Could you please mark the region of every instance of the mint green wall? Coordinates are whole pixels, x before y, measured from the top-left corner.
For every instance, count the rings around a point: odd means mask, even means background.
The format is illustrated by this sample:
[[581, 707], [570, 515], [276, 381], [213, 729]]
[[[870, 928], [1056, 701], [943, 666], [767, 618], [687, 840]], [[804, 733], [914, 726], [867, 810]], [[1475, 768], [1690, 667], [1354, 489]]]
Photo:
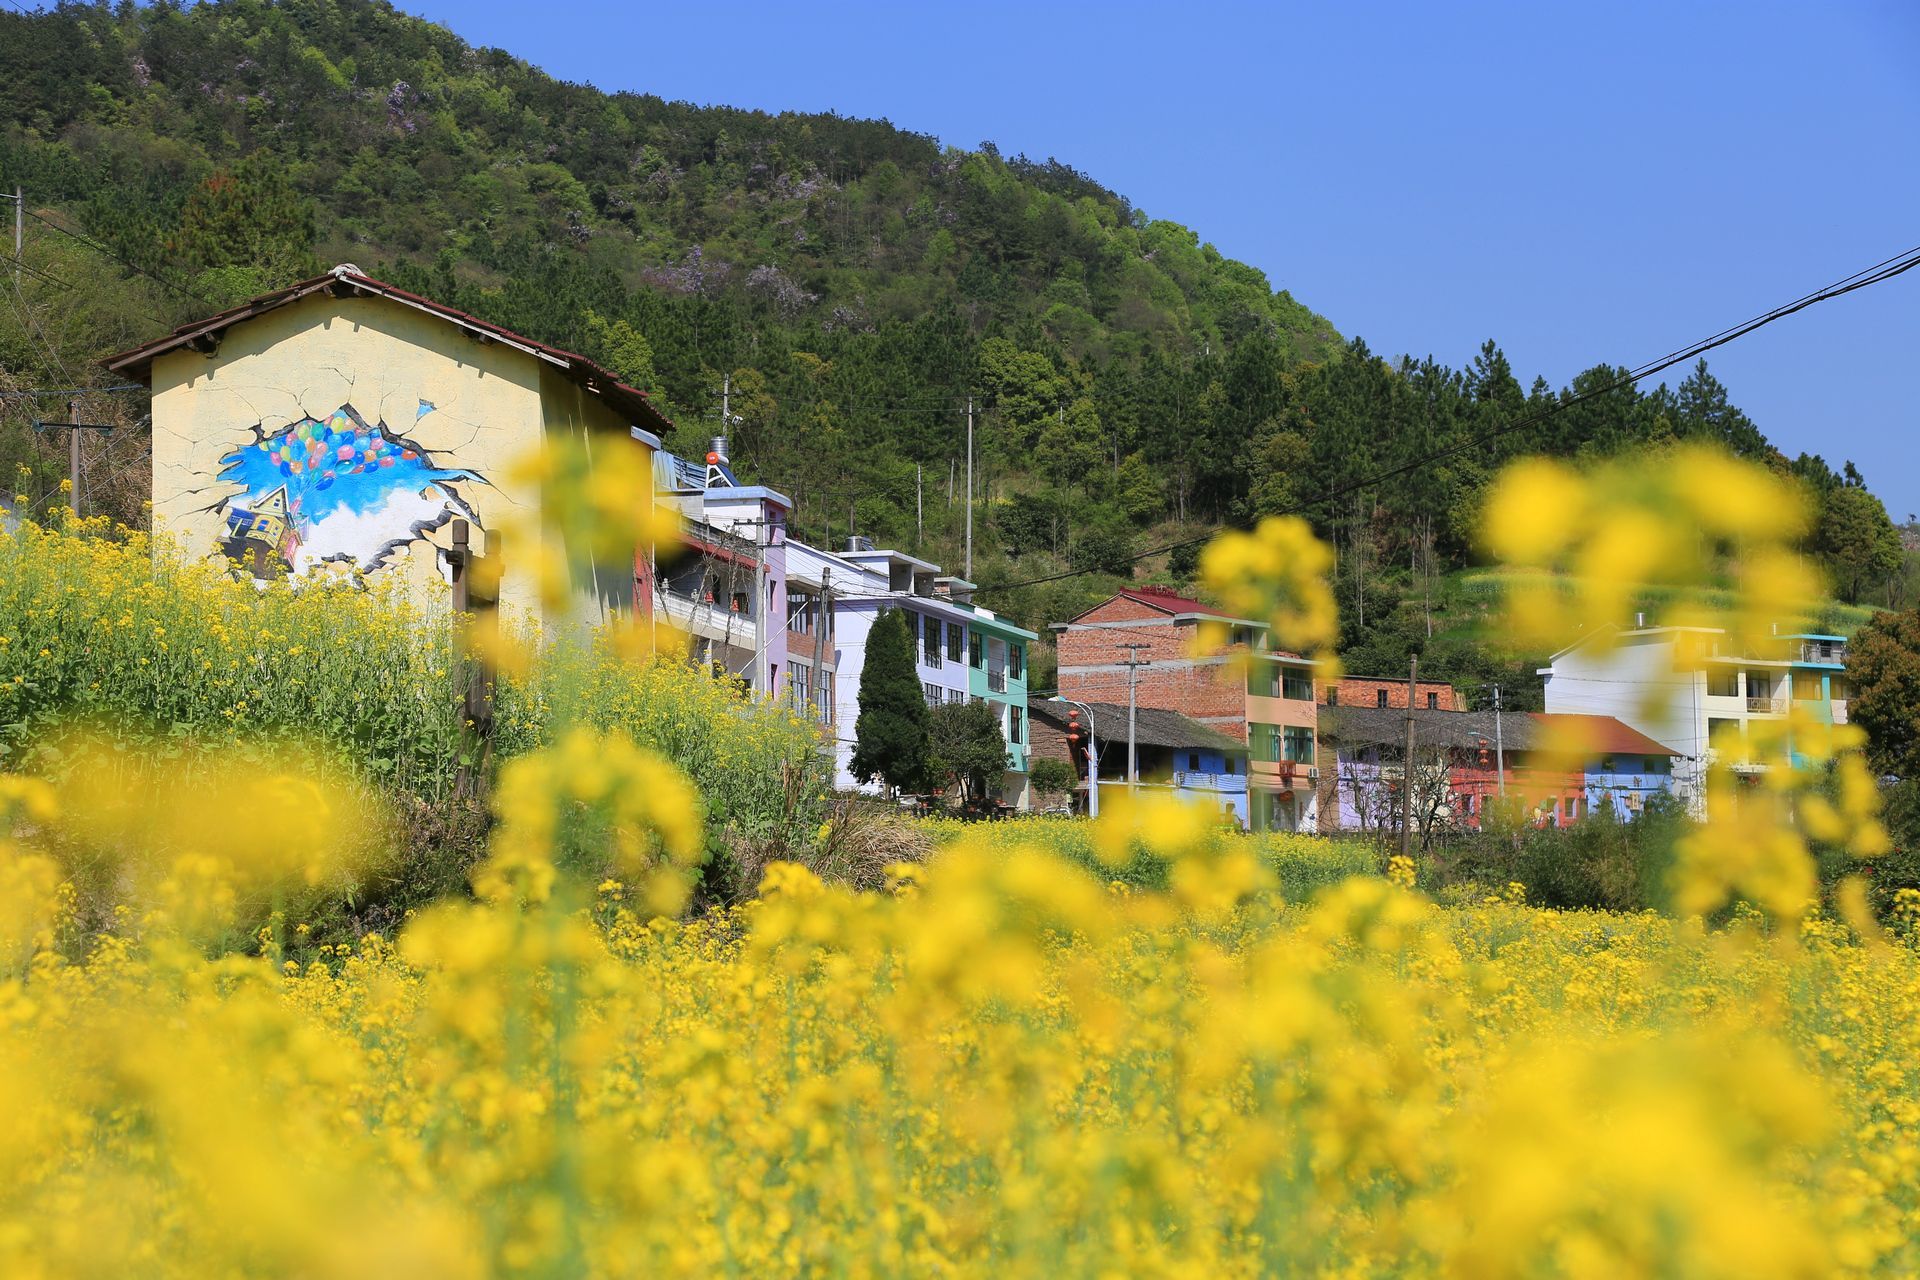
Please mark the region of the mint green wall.
[[[983, 619], [969, 621], [968, 692], [993, 703], [1019, 708], [1022, 721], [1021, 742], [1008, 746], [1012, 772], [1027, 773], [1031, 738], [1031, 727], [1027, 720], [1027, 674], [1034, 634], [1011, 624]], [[987, 645], [988, 639], [997, 639], [1009, 645], [1018, 645], [1022, 653], [1019, 677], [1008, 675], [1003, 692], [988, 688], [989, 661]], [[971, 662], [971, 647], [977, 636], [982, 647], [982, 666], [974, 667]]]

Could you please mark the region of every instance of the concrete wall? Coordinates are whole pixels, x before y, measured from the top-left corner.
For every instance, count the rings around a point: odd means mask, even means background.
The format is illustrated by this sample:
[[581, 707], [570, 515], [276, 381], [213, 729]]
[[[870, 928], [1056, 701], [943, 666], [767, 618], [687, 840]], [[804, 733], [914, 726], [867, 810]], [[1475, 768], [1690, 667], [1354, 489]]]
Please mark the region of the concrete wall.
[[[510, 509], [538, 510], [538, 483], [514, 479], [511, 465], [552, 436], [593, 436], [596, 447], [645, 450], [618, 415], [546, 362], [504, 342], [481, 343], [443, 320], [391, 300], [316, 295], [234, 325], [211, 357], [184, 348], [155, 358], [152, 369], [154, 527], [185, 555], [235, 554], [265, 577], [286, 571], [310, 577], [356, 567], [370, 576], [393, 577], [424, 602], [445, 601], [447, 577], [438, 551], [450, 545], [450, 521], [457, 515], [469, 519], [477, 551], [496, 553], [498, 520]], [[590, 574], [578, 610], [595, 619], [633, 599], [633, 559], [627, 556]], [[539, 608], [534, 554], [513, 553], [503, 565], [502, 606], [531, 614]], [[241, 536], [233, 531], [235, 513], [268, 509], [283, 484], [290, 509], [285, 527]], [[641, 506], [651, 502], [651, 485], [642, 482], [633, 498]]]

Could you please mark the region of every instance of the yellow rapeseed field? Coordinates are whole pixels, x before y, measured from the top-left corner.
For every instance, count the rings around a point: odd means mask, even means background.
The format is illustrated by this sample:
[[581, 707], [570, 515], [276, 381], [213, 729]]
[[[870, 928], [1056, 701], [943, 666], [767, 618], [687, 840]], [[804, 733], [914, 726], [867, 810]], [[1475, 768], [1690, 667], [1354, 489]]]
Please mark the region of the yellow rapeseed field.
[[[1767, 782], [1688, 837], [1675, 874], [1684, 918], [1532, 910], [1523, 885], [1445, 908], [1416, 893], [1412, 863], [1355, 875], [1317, 844], [1225, 835], [1211, 816], [1168, 799], [1110, 803], [1098, 824], [946, 829], [944, 848], [873, 893], [823, 883], [796, 862], [774, 862], [751, 903], [695, 915], [687, 907], [724, 786], [791, 785], [790, 724], [766, 708], [721, 707], [747, 731], [719, 739], [662, 735], [657, 701], [696, 675], [654, 663], [627, 715], [563, 714], [560, 693], [524, 704], [541, 726], [499, 765], [488, 853], [459, 894], [350, 942], [313, 942], [301, 904], [362, 876], [381, 779], [271, 756], [225, 775], [187, 752], [140, 787], [75, 787], [74, 753], [125, 745], [64, 746], [64, 785], [0, 773], [0, 1271], [5, 1277], [844, 1275], [1889, 1277], [1920, 1272], [1920, 894], [1877, 923], [1856, 884], [1817, 907], [1806, 839], [1867, 853], [1885, 846], [1855, 735], [1803, 725]], [[90, 653], [164, 626], [191, 724], [220, 701], [285, 696], [298, 628], [259, 647], [234, 637], [230, 616], [299, 606], [200, 584], [183, 610], [163, 579], [137, 601], [96, 601], [46, 567], [114, 553], [57, 542], [14, 564], [42, 566], [0, 626], [35, 654], [0, 664], [31, 717], [37, 661], [113, 712], [115, 667]], [[1558, 472], [1533, 479], [1554, 501], [1498, 491], [1489, 521], [1508, 559], [1554, 568], [1618, 538], [1594, 504], [1625, 505], [1633, 565], [1663, 538], [1710, 534], [1760, 564], [1792, 530], [1748, 512], [1662, 516], [1669, 490]], [[1283, 523], [1209, 556], [1246, 602], [1293, 624], [1304, 649], [1328, 643], [1327, 600], [1284, 562], [1306, 531]], [[1778, 503], [1763, 479], [1688, 454], [1668, 470], [1751, 504]], [[1616, 585], [1597, 580], [1592, 599], [1529, 598], [1528, 626], [1547, 627], [1554, 609], [1610, 607]], [[689, 751], [711, 741], [731, 753], [712, 793]], [[443, 662], [396, 639], [391, 662]], [[370, 759], [424, 762], [432, 751], [396, 749]]]
[[[1777, 929], [1750, 912], [1719, 933], [1669, 919], [1530, 911], [1518, 894], [1444, 911], [1387, 877], [1351, 877], [1306, 903], [1282, 903], [1244, 838], [1194, 838], [1159, 812], [1105, 819], [1102, 840], [1147, 839], [1178, 858], [1167, 893], [1125, 890], [1039, 848], [965, 837], [886, 894], [853, 894], [776, 863], [757, 903], [680, 923], [661, 915], [696, 840], [674, 806], [634, 809], [621, 766], [564, 786], [553, 781], [562, 754], [656, 768], [620, 741], [580, 737], [504, 782], [496, 854], [476, 877], [480, 897], [424, 911], [398, 933], [285, 958], [298, 926], [272, 920], [255, 947], [208, 950], [228, 886], [305, 870], [248, 863], [238, 847], [154, 869], [146, 908], [78, 961], [64, 959], [61, 875], [28, 838], [1, 852], [0, 1273], [15, 1276], [858, 1274], [1834, 1276], [1911, 1274], [1920, 1262], [1920, 960], [1912, 932], [1864, 936], [1820, 915]], [[556, 798], [605, 813], [627, 837], [597, 888], [569, 882], [546, 856]], [[5, 791], [14, 827], [55, 830], [63, 821], [45, 787], [14, 778]], [[327, 850], [325, 802], [282, 809], [282, 847]]]

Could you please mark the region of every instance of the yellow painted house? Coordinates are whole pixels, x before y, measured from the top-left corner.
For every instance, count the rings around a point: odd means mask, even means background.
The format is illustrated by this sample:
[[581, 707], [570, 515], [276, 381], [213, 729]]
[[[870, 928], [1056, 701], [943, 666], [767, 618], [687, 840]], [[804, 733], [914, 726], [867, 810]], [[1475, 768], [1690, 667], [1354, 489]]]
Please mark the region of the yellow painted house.
[[[175, 330], [171, 335], [104, 360], [107, 368], [151, 387], [154, 532], [189, 554], [225, 555], [254, 577], [309, 576], [356, 569], [369, 576], [396, 575], [423, 601], [446, 600], [453, 520], [466, 519], [475, 551], [500, 554], [496, 531], [504, 514], [539, 511], [539, 482], [515, 478], [511, 464], [548, 443], [571, 439], [599, 464], [616, 450], [633, 450], [636, 513], [652, 504], [651, 457], [670, 424], [642, 394], [594, 363], [342, 267]], [[578, 607], [588, 622], [650, 603], [643, 554], [595, 566]], [[501, 556], [500, 603], [531, 614], [539, 609], [534, 556], [514, 549]]]

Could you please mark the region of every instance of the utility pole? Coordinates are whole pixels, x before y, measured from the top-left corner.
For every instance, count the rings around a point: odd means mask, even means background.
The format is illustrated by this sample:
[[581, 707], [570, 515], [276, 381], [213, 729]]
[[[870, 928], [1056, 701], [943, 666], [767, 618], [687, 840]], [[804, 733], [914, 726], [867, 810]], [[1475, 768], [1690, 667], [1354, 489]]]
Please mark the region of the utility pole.
[[916, 462], [916, 551], [924, 538], [923, 469], [921, 463]]
[[731, 424], [730, 411], [730, 374], [724, 374], [723, 379], [721, 414], [721, 434], [725, 435], [729, 433]]
[[17, 184], [13, 198], [15, 202], [14, 243], [15, 284], [19, 285], [22, 266], [24, 218], [24, 200], [22, 188]]
[[70, 503], [73, 516], [77, 520], [80, 515], [81, 469], [79, 401], [75, 398], [69, 400]]
[[818, 611], [816, 615], [813, 686], [823, 719], [833, 714], [833, 710], [824, 685], [824, 680], [829, 626], [832, 616], [831, 568], [822, 568], [822, 588], [818, 601]]
[[1136, 745], [1137, 707], [1137, 674], [1140, 667], [1150, 664], [1150, 660], [1137, 659], [1137, 649], [1150, 646], [1143, 642], [1130, 642], [1116, 647], [1127, 651], [1128, 657], [1122, 662], [1129, 670], [1127, 782], [1130, 791], [1137, 789], [1137, 749]]
[[1402, 857], [1410, 857], [1414, 792], [1415, 716], [1415, 701], [1417, 682], [1417, 655], [1410, 660], [1405, 737], [1405, 752], [1402, 785], [1402, 813], [1400, 851]]
[[973, 445], [974, 423], [973, 400], [970, 394], [967, 403], [966, 507], [965, 528], [965, 567], [963, 576], [970, 582], [973, 576]]
[[1499, 793], [1503, 799], [1506, 794], [1506, 783], [1504, 769], [1504, 757], [1502, 728], [1500, 688], [1496, 683], [1493, 687], [1494, 707], [1496, 722], [1496, 763]]

